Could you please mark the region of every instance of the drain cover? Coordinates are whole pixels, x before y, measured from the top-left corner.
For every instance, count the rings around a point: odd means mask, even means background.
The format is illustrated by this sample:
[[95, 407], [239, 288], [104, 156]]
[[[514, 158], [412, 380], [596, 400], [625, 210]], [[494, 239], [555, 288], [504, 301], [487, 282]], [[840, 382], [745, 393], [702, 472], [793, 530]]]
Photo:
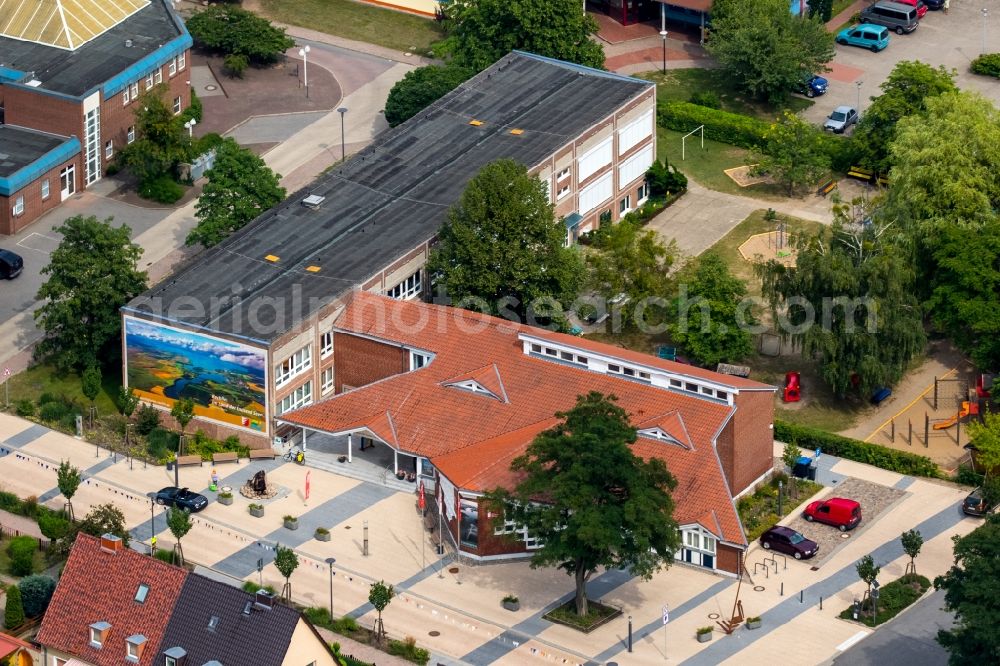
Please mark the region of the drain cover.
[[440, 636], [440, 632], [436, 630], [433, 630], [429, 632], [428, 633], [429, 636], [434, 637]]
[[209, 91], [213, 91], [217, 89], [217, 86], [210, 84], [205, 86], [205, 90]]
[[721, 616], [717, 613], [709, 613], [707, 617], [712, 620], [718, 619]]
[[456, 574], [459, 572], [459, 568], [457, 567], [453, 567], [448, 570], [450, 572], [448, 573]]

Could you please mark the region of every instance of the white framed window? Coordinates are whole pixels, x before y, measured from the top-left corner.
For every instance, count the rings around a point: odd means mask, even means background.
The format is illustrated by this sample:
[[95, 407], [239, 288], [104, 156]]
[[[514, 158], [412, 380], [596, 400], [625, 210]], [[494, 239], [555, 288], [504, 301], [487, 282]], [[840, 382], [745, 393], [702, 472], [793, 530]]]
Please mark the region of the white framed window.
[[280, 415], [289, 411], [311, 404], [312, 400], [311, 380], [293, 390], [291, 393], [281, 400], [278, 406], [277, 414]]
[[164, 666], [177, 666], [177, 662], [176, 658], [168, 656], [165, 656], [165, 661]]
[[105, 159], [112, 159], [114, 152], [113, 144], [113, 140], [107, 140], [105, 146]]
[[619, 143], [618, 155], [622, 155], [648, 137], [652, 136], [653, 130], [653, 111], [649, 110], [638, 118], [630, 123], [627, 124], [618, 131]]
[[154, 73], [155, 83], [158, 84], [162, 83], [162, 70], [161, 68], [157, 68]]
[[648, 199], [649, 193], [649, 187], [648, 183], [644, 182], [637, 188], [636, 195], [637, 205], [641, 205]]
[[609, 136], [604, 140], [581, 156], [578, 161], [578, 179], [581, 183], [589, 177], [612, 162], [613, 152], [612, 148], [613, 138]]
[[623, 215], [627, 213], [631, 210], [631, 199], [630, 195], [626, 195], [619, 203], [619, 214]]
[[135, 141], [135, 126], [129, 126], [127, 130], [127, 143], [130, 144]]
[[18, 216], [24, 213], [24, 199], [23, 195], [18, 195], [15, 199], [14, 205], [12, 211], [14, 216]]
[[410, 300], [418, 296], [421, 292], [421, 271], [418, 269], [417, 271], [390, 289], [386, 291], [386, 295], [392, 299], [401, 300]]
[[410, 370], [412, 371], [424, 367], [430, 362], [432, 357], [430, 355], [411, 350], [410, 353]]
[[494, 526], [494, 535], [498, 536], [512, 534], [518, 536], [525, 544], [526, 549], [531, 550], [540, 548], [543, 544], [541, 540], [529, 533], [527, 529], [522, 525], [517, 524], [515, 521], [507, 520], [505, 515], [503, 521], [497, 521]]
[[41, 185], [41, 195], [43, 200], [49, 199], [50, 194], [50, 183], [49, 179], [44, 179]]
[[139, 646], [131, 642], [126, 642], [127, 655], [127, 659], [134, 660], [138, 661], [140, 654]]
[[177, 72], [177, 58], [176, 56], [172, 58], [169, 64], [169, 68], [168, 70], [169, 76], [174, 76]]
[[571, 173], [571, 167], [567, 167], [558, 172], [556, 180], [558, 181], [562, 181], [570, 177]]
[[325, 358], [333, 353], [333, 331], [329, 331], [320, 335], [320, 357]]
[[630, 183], [643, 177], [653, 162], [653, 149], [651, 145], [645, 147], [639, 152], [620, 164], [618, 168], [618, 177], [619, 189], [623, 189]]
[[308, 345], [294, 353], [275, 367], [275, 387], [280, 386], [286, 383], [294, 377], [300, 374], [311, 367], [311, 347]]
[[324, 395], [328, 393], [334, 389], [334, 368], [330, 367], [331, 368], [324, 369], [321, 375], [321, 394]]
[[147, 91], [151, 89], [153, 85], [153, 74], [151, 73], [146, 76], [145, 81], [145, 88]]
[[123, 106], [128, 104], [130, 101], [130, 91], [128, 86], [126, 86], [122, 94], [123, 100]]
[[182, 98], [179, 96], [174, 98], [173, 105], [173, 111], [174, 115], [180, 114], [182, 106]]
[[178, 55], [178, 72], [184, 69], [186, 65], [186, 54], [183, 52]]
[[675, 559], [711, 569], [715, 569], [717, 539], [702, 528], [695, 526], [682, 530], [682, 548], [675, 553]]
[[570, 193], [571, 187], [568, 183], [567, 185], [560, 186], [556, 197], [557, 201], [562, 199]]
[[578, 210], [581, 215], [585, 215], [598, 207], [612, 197], [613, 193], [613, 178], [611, 173], [608, 173], [587, 187], [580, 191]]
[[130, 85], [131, 91], [131, 99], [138, 99], [139, 95], [139, 86], [138, 82], [135, 82]]
[[100, 648], [102, 645], [103, 631], [94, 627], [90, 627], [90, 644], [95, 647]]

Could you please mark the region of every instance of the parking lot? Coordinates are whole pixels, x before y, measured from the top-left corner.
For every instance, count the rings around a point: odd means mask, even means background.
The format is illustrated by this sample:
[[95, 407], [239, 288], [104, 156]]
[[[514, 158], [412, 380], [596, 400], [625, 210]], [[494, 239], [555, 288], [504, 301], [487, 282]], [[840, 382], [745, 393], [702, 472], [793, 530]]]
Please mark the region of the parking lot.
[[939, 11], [929, 11], [916, 31], [908, 35], [891, 34], [889, 47], [877, 54], [858, 47], [836, 45], [836, 55], [830, 66], [831, 71], [822, 75], [829, 80], [829, 91], [801, 114], [804, 118], [819, 125], [837, 105], [858, 106], [859, 95], [862, 114], [869, 103], [869, 98], [880, 94], [880, 87], [898, 61], [919, 60], [934, 65], [957, 70], [956, 83], [964, 90], [978, 91], [995, 103], [1000, 105], [1000, 80], [974, 75], [969, 72], [969, 63], [983, 51], [984, 22], [981, 12], [983, 6], [994, 5], [994, 9], [985, 20], [987, 52], [1000, 51], [1000, 5], [994, 2], [973, 2], [969, 0], [952, 0], [949, 14]]

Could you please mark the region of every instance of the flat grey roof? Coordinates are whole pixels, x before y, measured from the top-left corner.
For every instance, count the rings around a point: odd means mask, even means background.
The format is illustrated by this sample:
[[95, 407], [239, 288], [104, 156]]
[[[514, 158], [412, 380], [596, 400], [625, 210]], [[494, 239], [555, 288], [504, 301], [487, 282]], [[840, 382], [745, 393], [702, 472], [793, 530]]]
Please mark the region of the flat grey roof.
[[47, 133], [5, 124], [0, 124], [0, 177], [7, 177], [34, 162], [45, 154], [61, 145], [67, 138]]
[[[266, 213], [130, 304], [145, 311], [151, 298], [159, 316], [181, 299], [195, 299], [201, 306], [169, 313], [173, 322], [261, 341], [273, 340], [321, 307], [436, 235], [450, 207], [459, 199], [468, 181], [486, 164], [505, 157], [529, 166], [536, 165], [654, 84], [644, 81], [514, 51], [407, 122], [380, 135], [373, 144]], [[302, 205], [302, 199], [309, 194], [326, 197], [317, 211]], [[478, 127], [470, 124], [472, 119], [483, 121]], [[256, 312], [257, 326], [249, 321]], [[318, 273], [305, 270], [318, 265]]]
[[[153, 0], [150, 4], [119, 24], [73, 51], [37, 43], [0, 36], [0, 66], [27, 73], [34, 73], [34, 78], [42, 82], [39, 88], [77, 97], [108, 81], [182, 33], [166, 3], [170, 0]], [[125, 45], [127, 39], [131, 40], [131, 48]]]

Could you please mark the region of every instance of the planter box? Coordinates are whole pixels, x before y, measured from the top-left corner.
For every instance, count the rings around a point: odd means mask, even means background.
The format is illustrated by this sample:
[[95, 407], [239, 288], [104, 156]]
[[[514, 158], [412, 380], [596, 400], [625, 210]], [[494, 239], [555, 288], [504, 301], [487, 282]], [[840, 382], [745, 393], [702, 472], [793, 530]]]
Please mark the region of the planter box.
[[711, 631], [708, 633], [700, 634], [696, 634], [697, 639], [699, 643], [709, 642], [712, 638], [713, 635]]
[[218, 499], [218, 503], [229, 506], [233, 504], [234, 499], [233, 496], [225, 497], [220, 496]]
[[297, 530], [299, 526], [298, 520], [290, 521], [285, 519], [284, 524], [284, 528], [291, 530]]
[[250, 508], [249, 511], [250, 514], [255, 517], [260, 518], [264, 516], [264, 508], [263, 507], [259, 508]]
[[329, 532], [324, 533], [314, 533], [316, 540], [323, 542], [330, 542], [333, 535]]
[[502, 601], [502, 605], [504, 609], [514, 612], [519, 611], [520, 606], [519, 601]]
[[755, 630], [761, 627], [761, 621], [748, 621], [746, 625], [747, 629], [750, 630]]

